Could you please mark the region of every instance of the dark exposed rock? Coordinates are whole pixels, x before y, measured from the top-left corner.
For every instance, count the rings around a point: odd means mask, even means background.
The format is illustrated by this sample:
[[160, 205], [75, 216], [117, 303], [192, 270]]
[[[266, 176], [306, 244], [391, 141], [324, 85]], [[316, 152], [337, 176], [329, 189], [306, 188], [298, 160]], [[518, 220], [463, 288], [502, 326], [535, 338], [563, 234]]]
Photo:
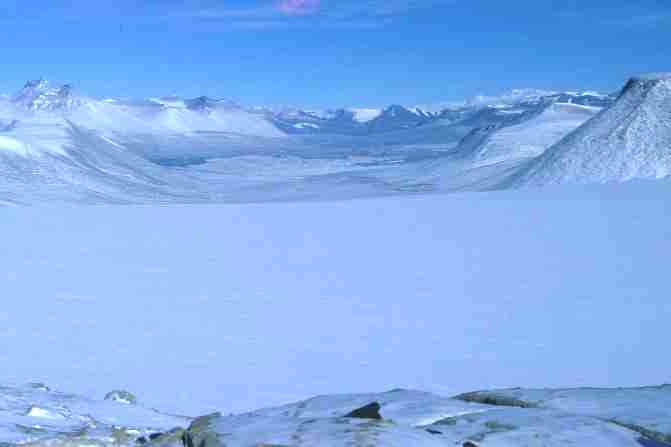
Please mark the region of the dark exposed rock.
[[381, 408], [381, 406], [378, 402], [374, 402], [357, 409], [356, 409], [349, 413], [344, 416], [350, 418], [368, 419], [381, 420], [382, 418], [379, 412]]
[[428, 428], [427, 427], [426, 431], [431, 434], [439, 435], [443, 433], [442, 432], [434, 429]]
[[653, 429], [636, 424], [624, 422], [613, 418], [610, 422], [641, 434], [643, 437], [638, 440], [639, 443], [647, 447], [664, 447], [671, 446], [671, 434], [667, 433], [663, 433]]
[[137, 398], [131, 393], [127, 391], [123, 390], [115, 390], [110, 392], [105, 395], [105, 400], [115, 401], [121, 403], [134, 405], [137, 404]]
[[475, 442], [471, 441], [467, 441], [463, 443], [463, 447], [480, 447]]
[[34, 383], [29, 383], [28, 386], [33, 389], [43, 391], [51, 391], [51, 390], [48, 386], [43, 383], [39, 382], [32, 382]]
[[184, 432], [182, 438], [184, 447], [222, 447], [215, 432], [210, 429], [213, 422], [221, 417], [221, 413], [212, 413], [214, 414], [207, 415], [197, 418], [192, 422], [187, 431]]
[[636, 441], [644, 447], [667, 447], [671, 446], [671, 444], [666, 443], [658, 441], [653, 439], [645, 438], [640, 438]]
[[534, 403], [525, 401], [509, 396], [493, 393], [495, 392], [471, 392], [456, 396], [455, 398], [464, 401], [490, 405], [501, 406], [525, 408], [535, 408], [538, 406]]
[[149, 435], [149, 446], [164, 447], [183, 447], [183, 438], [185, 431], [181, 428], [175, 428], [165, 433], [154, 433]]

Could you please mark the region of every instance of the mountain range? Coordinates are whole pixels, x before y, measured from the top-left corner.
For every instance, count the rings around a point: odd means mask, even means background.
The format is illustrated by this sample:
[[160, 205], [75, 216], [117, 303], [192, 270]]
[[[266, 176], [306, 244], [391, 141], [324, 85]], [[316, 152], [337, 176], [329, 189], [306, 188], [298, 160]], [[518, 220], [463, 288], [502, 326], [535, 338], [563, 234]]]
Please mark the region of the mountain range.
[[427, 191], [476, 190], [567, 183], [584, 183], [667, 177], [671, 171], [670, 148], [671, 74], [656, 74], [632, 78], [619, 94], [517, 90], [499, 97], [479, 97], [465, 102], [431, 107], [392, 105], [382, 109], [355, 108], [314, 111], [291, 108], [278, 110], [243, 106], [231, 100], [202, 97], [187, 99], [172, 96], [140, 100], [96, 99], [79, 94], [71, 85], [52, 85], [45, 80], [30, 81], [15, 95], [0, 97], [0, 165], [2, 200], [7, 203], [37, 203], [47, 201], [85, 202], [145, 202], [243, 201], [349, 197]]

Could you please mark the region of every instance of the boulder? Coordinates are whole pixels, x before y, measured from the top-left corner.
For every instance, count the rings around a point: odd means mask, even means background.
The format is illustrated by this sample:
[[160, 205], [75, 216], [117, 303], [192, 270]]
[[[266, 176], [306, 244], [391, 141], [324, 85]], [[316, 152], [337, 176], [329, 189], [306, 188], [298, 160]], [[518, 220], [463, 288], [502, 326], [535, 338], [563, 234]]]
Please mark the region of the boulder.
[[380, 420], [383, 418], [380, 414], [381, 405], [378, 402], [374, 402], [357, 409], [356, 409], [349, 413], [344, 416], [350, 418], [367, 419]]

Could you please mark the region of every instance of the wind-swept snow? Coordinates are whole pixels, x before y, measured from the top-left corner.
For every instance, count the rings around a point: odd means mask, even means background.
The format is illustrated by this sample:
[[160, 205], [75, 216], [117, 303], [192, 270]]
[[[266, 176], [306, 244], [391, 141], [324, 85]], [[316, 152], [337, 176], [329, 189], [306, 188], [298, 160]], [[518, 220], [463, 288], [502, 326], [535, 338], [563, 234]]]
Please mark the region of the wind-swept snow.
[[354, 108], [349, 110], [354, 114], [354, 118], [357, 122], [364, 123], [368, 122], [378, 117], [382, 113], [382, 109], [362, 108]]
[[153, 407], [189, 414], [249, 410], [326, 393], [381, 391], [401, 386], [449, 395], [476, 389], [520, 386], [639, 385], [665, 382], [671, 361], [665, 354], [666, 327], [658, 323], [671, 317], [665, 259], [671, 251], [671, 215], [667, 210], [669, 183], [662, 181], [594, 188], [414, 197], [335, 202], [192, 206], [0, 208], [3, 248], [0, 258], [4, 299], [0, 322], [0, 335], [11, 342], [0, 345], [0, 357], [12, 367], [0, 370], [0, 383], [46, 382], [55, 387], [96, 397], [118, 388], [134, 390], [139, 401]]

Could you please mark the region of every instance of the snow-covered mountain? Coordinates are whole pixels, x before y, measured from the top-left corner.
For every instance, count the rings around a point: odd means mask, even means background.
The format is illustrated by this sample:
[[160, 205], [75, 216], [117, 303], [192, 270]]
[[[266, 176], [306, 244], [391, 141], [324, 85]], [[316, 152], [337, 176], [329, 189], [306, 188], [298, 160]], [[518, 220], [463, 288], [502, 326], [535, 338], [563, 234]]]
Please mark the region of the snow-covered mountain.
[[44, 80], [36, 80], [27, 82], [22, 90], [11, 99], [12, 103], [31, 111], [46, 111], [69, 110], [84, 104], [85, 101], [74, 93], [72, 86], [67, 84], [62, 86], [54, 87], [50, 86], [48, 82]]
[[512, 183], [518, 185], [544, 185], [566, 183], [585, 183], [621, 181], [637, 178], [661, 178], [671, 176], [671, 74], [652, 74], [631, 79], [623, 89], [615, 104], [567, 136], [530, 163], [524, 170], [513, 178]]
[[329, 134], [363, 136], [402, 131], [428, 125], [449, 125], [468, 118], [482, 111], [503, 110], [514, 110], [520, 107], [527, 108], [531, 105], [543, 107], [552, 102], [568, 103], [598, 107], [608, 107], [613, 101], [615, 97], [594, 92], [566, 92], [560, 93], [529, 89], [522, 89], [495, 97], [480, 96], [460, 103], [454, 103], [408, 107], [396, 104], [380, 109], [339, 109], [322, 112], [310, 111], [294, 108], [277, 111], [263, 110], [264, 114], [281, 129], [290, 134]]
[[3, 202], [26, 203], [57, 201], [96, 203], [117, 202], [175, 202], [242, 201], [356, 197], [431, 191], [446, 192], [500, 188], [527, 184], [580, 183], [667, 177], [671, 172], [669, 119], [671, 74], [635, 77], [617, 97], [590, 92], [549, 92], [522, 90], [497, 98], [483, 97], [438, 109], [394, 105], [381, 109], [342, 109], [325, 112], [288, 109], [277, 111], [242, 106], [233, 101], [201, 97], [190, 99], [169, 96], [143, 100], [97, 99], [79, 94], [72, 86], [54, 86], [43, 80], [28, 82], [16, 95], [0, 98], [0, 167]]
[[192, 99], [170, 98], [151, 99], [146, 101], [100, 100], [80, 95], [71, 85], [55, 86], [44, 80], [28, 81], [22, 90], [14, 96], [0, 101], [0, 114], [4, 117], [13, 117], [16, 121], [16, 127], [38, 121], [60, 125], [65, 121], [77, 126], [110, 134], [192, 134], [202, 132], [215, 132], [254, 136], [280, 137], [284, 134], [262, 117], [248, 111], [228, 100], [216, 100], [205, 97]]
[[411, 109], [395, 104], [382, 109], [370, 108], [356, 108], [338, 109], [323, 111], [311, 111], [292, 108], [276, 111], [264, 110], [265, 115], [280, 128], [290, 134], [326, 134], [360, 136], [402, 130], [428, 123], [433, 116], [419, 109]]
[[498, 112], [504, 115], [496, 122], [487, 126], [477, 127], [461, 141], [456, 152], [463, 158], [471, 160], [474, 164], [490, 164], [515, 158], [527, 158], [539, 156], [548, 148], [598, 113], [602, 109], [598, 107], [586, 106], [570, 102], [550, 102], [546, 107], [506, 109]]
[[210, 200], [209, 187], [202, 182], [156, 163], [148, 154], [156, 151], [179, 152], [185, 157], [189, 156], [189, 148], [214, 145], [228, 149], [259, 139], [281, 139], [286, 135], [264, 118], [230, 102], [199, 98], [191, 100], [169, 99], [140, 101], [100, 100], [80, 95], [70, 86], [53, 86], [45, 80], [30, 81], [15, 95], [0, 100], [0, 183], [4, 202], [35, 203], [58, 201], [97, 203], [104, 202], [193, 201]]

